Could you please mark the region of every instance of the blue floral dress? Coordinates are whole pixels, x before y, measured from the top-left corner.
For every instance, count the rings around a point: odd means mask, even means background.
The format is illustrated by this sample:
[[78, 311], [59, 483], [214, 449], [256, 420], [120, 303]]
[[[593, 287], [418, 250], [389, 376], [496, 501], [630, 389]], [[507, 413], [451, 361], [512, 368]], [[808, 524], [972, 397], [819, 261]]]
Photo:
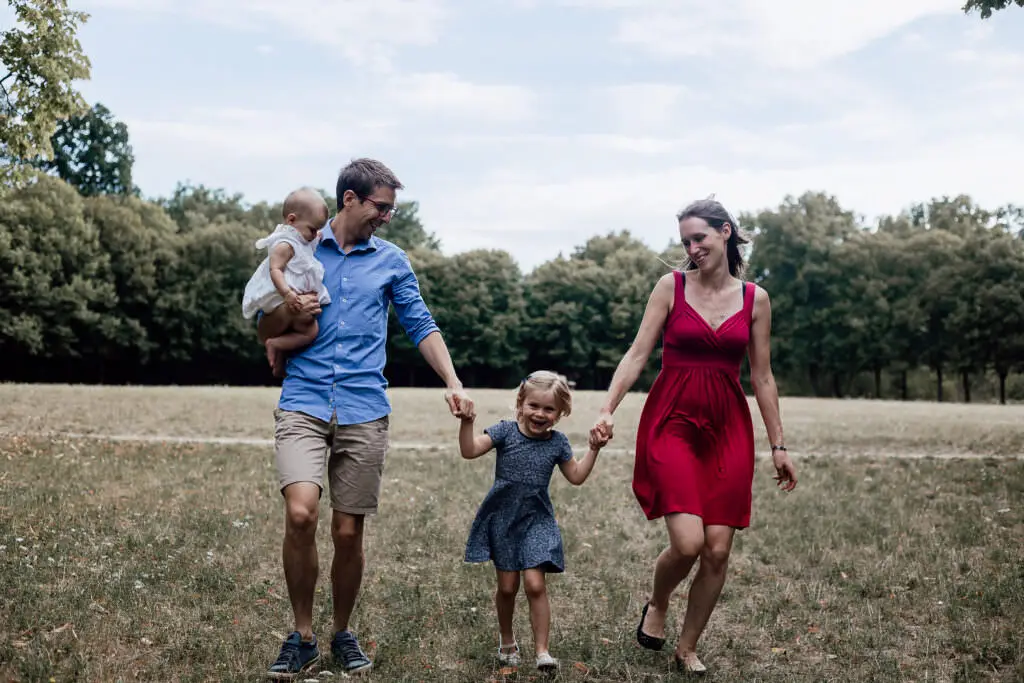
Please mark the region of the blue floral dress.
[[571, 445], [564, 433], [553, 430], [547, 438], [537, 439], [524, 436], [515, 420], [503, 420], [483, 431], [491, 437], [496, 449], [495, 481], [480, 506], [471, 528], [466, 546], [465, 561], [472, 563], [492, 561], [499, 571], [517, 571], [535, 568], [551, 573], [564, 572], [564, 554], [561, 534], [555, 516], [548, 489], [554, 468], [558, 464], [570, 460], [573, 456]]

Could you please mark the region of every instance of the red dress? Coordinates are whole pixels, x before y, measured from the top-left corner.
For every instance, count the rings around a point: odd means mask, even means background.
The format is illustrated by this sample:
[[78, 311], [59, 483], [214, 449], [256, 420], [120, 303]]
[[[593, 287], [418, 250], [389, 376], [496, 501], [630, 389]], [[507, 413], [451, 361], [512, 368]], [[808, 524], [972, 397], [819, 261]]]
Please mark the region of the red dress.
[[743, 307], [715, 330], [685, 300], [685, 275], [676, 271], [674, 303], [664, 327], [662, 367], [645, 401], [638, 427], [632, 491], [649, 521], [671, 513], [688, 513], [701, 517], [704, 525], [723, 525], [739, 528], [749, 527], [754, 466], [754, 435], [750, 409], [739, 379], [740, 365], [746, 353], [750, 335], [755, 285], [743, 282]]

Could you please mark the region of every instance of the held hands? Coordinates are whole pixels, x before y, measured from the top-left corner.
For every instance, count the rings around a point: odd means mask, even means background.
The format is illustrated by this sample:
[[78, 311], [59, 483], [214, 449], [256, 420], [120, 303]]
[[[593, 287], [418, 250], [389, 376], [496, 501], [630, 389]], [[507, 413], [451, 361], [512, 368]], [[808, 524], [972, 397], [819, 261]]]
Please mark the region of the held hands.
[[607, 412], [602, 412], [593, 426], [590, 431], [590, 440], [591, 446], [598, 442], [602, 448], [613, 436], [614, 426], [614, 422], [612, 414]]
[[772, 456], [773, 462], [776, 472], [774, 478], [781, 489], [788, 492], [793, 490], [797, 484], [797, 480], [794, 465], [787, 451], [783, 450], [773, 450]]
[[445, 391], [444, 398], [453, 416], [469, 421], [475, 419], [475, 406], [473, 401], [465, 390], [460, 387], [458, 388], [450, 388]]

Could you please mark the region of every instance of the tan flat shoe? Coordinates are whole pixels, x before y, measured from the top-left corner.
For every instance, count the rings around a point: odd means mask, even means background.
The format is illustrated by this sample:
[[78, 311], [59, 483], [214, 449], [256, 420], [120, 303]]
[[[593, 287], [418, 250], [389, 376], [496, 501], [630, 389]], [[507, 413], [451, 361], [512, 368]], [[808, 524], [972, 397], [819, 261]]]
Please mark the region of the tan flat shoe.
[[674, 654], [677, 671], [690, 674], [703, 676], [707, 673], [707, 669], [699, 659], [694, 654], [689, 660], [682, 658], [677, 654]]

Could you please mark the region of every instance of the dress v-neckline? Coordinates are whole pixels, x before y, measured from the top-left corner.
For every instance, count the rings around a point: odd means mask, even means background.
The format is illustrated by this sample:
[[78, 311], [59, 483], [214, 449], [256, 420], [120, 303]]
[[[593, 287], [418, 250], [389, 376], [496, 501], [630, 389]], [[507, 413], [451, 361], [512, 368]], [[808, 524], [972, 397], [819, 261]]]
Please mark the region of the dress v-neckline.
[[735, 312], [724, 319], [717, 327], [713, 327], [708, 321], [689, 301], [686, 295], [686, 276], [684, 272], [681, 276], [683, 287], [683, 302], [689, 311], [704, 324], [707, 329], [716, 336], [723, 328], [744, 311], [746, 304], [746, 283], [740, 280], [741, 303], [741, 307]]

